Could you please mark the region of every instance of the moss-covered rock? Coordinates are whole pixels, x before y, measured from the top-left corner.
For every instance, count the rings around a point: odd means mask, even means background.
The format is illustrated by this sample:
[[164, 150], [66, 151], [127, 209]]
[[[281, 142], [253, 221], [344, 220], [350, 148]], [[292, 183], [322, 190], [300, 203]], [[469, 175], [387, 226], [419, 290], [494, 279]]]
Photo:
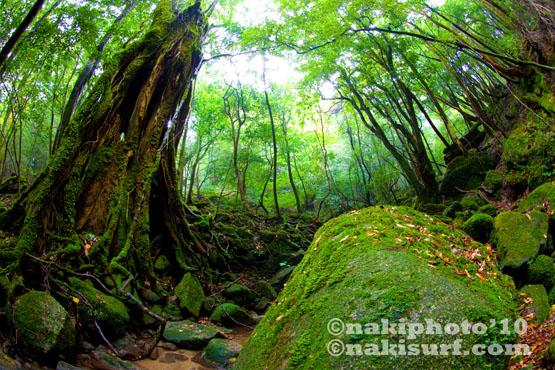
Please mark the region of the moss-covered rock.
[[83, 302], [78, 302], [78, 308], [83, 321], [89, 325], [95, 333], [96, 330], [92, 321], [91, 314], [95, 318], [105, 335], [117, 337], [123, 334], [129, 326], [130, 322], [130, 318], [129, 313], [124, 303], [112, 296], [106, 294], [95, 288], [87, 282], [85, 282], [77, 278], [73, 277], [69, 279], [71, 284], [75, 290], [81, 293], [93, 308], [91, 308]]
[[[351, 356], [333, 356], [328, 353], [344, 345], [347, 350], [358, 351], [356, 345], [364, 351], [367, 344], [378, 343], [381, 350], [384, 339], [391, 344], [450, 343], [458, 339], [465, 350], [475, 343], [514, 343], [515, 335], [502, 335], [498, 329], [490, 329], [486, 335], [415, 335], [414, 339], [402, 334], [393, 335], [377, 333], [373, 335], [364, 334], [363, 327], [378, 329], [382, 319], [395, 323], [404, 322], [425, 323], [426, 318], [439, 323], [488, 323], [490, 319], [514, 319], [516, 308], [511, 296], [510, 281], [494, 264], [479, 272], [480, 265], [494, 257], [491, 250], [428, 216], [405, 207], [373, 207], [348, 213], [326, 223], [317, 233], [303, 260], [296, 268], [289, 281], [248, 340], [239, 356], [237, 369], [329, 369], [451, 369], [504, 368], [505, 357], [467, 356], [379, 356], [373, 355]], [[350, 330], [341, 330], [340, 319], [344, 324], [361, 324], [358, 332], [355, 325]], [[473, 252], [475, 259], [467, 258]]]
[[491, 170], [486, 173], [484, 184], [487, 189], [494, 193], [501, 189], [503, 184], [503, 178], [502, 174], [495, 170]]
[[294, 269], [294, 266], [286, 266], [280, 270], [274, 275], [270, 281], [270, 283], [276, 290], [280, 290], [283, 286], [292, 273]]
[[462, 225], [461, 229], [465, 232], [475, 240], [485, 244], [488, 240], [493, 227], [494, 220], [492, 216], [484, 213], [476, 213], [471, 217]]
[[544, 255], [539, 255], [529, 267], [528, 276], [528, 283], [533, 284], [543, 284], [548, 292], [553, 286], [555, 282], [555, 265], [553, 261], [550, 256]]
[[534, 190], [523, 200], [519, 203], [518, 207], [518, 211], [523, 212], [534, 208], [539, 206], [543, 206], [545, 202], [549, 202], [550, 205], [553, 209], [555, 206], [555, 185], [553, 182], [549, 182], [543, 184]]
[[480, 205], [478, 200], [474, 197], [466, 197], [460, 200], [460, 202], [462, 206], [464, 211], [476, 211], [479, 209]]
[[440, 184], [440, 191], [443, 196], [448, 197], [457, 197], [462, 195], [462, 191], [473, 190], [481, 185], [487, 171], [493, 169], [496, 163], [494, 158], [485, 153], [473, 153], [466, 157], [462, 156], [454, 158], [448, 165], [446, 172]]
[[494, 217], [497, 215], [497, 209], [494, 205], [490, 204], [486, 204], [478, 208], [478, 213], [484, 213]]
[[502, 158], [506, 169], [506, 180], [508, 184], [519, 191], [523, 191], [527, 188], [533, 189], [546, 182], [553, 179], [553, 175], [555, 168], [555, 135], [552, 130], [545, 130], [545, 124], [531, 120], [512, 131], [508, 139], [504, 141]]
[[261, 280], [256, 283], [258, 290], [259, 294], [264, 297], [271, 299], [275, 299], [277, 297], [277, 293], [273, 286], [264, 280]]
[[158, 271], [164, 271], [168, 269], [170, 265], [170, 262], [168, 258], [164, 255], [161, 255], [157, 257], [154, 263], [154, 269], [156, 269]]
[[545, 244], [548, 225], [548, 218], [546, 214], [536, 211], [532, 211], [529, 215], [516, 212], [501, 212], [495, 219], [494, 225], [495, 241], [500, 261], [501, 268], [518, 269], [526, 263], [534, 259], [539, 253], [541, 244]]
[[259, 296], [256, 292], [249, 288], [237, 283], [235, 283], [230, 286], [224, 290], [224, 296], [235, 303], [239, 305], [253, 305], [255, 301]]
[[455, 218], [456, 213], [459, 212], [463, 211], [463, 207], [461, 203], [458, 201], [452, 201], [448, 206], [443, 212], [443, 216], [449, 217], [451, 218]]
[[191, 349], [203, 349], [209, 342], [209, 341], [215, 338], [223, 338], [223, 334], [214, 326], [199, 324], [186, 320], [181, 321], [172, 321], [168, 322], [164, 331], [163, 336], [164, 340], [168, 341], [175, 344], [180, 348]]
[[201, 354], [200, 357], [203, 360], [208, 361], [214, 365], [223, 368], [233, 362], [229, 360], [235, 359], [239, 354], [242, 348], [240, 344], [231, 340], [215, 338], [211, 340]]
[[180, 282], [175, 288], [175, 293], [179, 300], [179, 306], [185, 316], [190, 315], [195, 317], [199, 316], [202, 305], [205, 298], [204, 292], [198, 278], [191, 273], [186, 273], [183, 277]]
[[550, 307], [547, 292], [544, 286], [540, 284], [535, 284], [531, 285], [525, 285], [520, 291], [519, 295], [526, 306], [526, 310], [534, 316], [532, 320], [533, 323], [541, 324], [549, 317], [550, 313]]
[[249, 315], [247, 311], [233, 303], [224, 303], [217, 306], [210, 317], [213, 322], [221, 323], [228, 326], [254, 325], [256, 323], [254, 319]]
[[61, 304], [56, 301], [51, 295], [46, 292], [36, 291], [31, 291], [18, 298], [15, 304], [13, 317], [14, 321], [14, 325], [17, 332], [17, 341], [18, 349], [42, 361], [49, 361], [56, 360], [58, 355], [62, 354], [71, 359], [76, 343], [75, 320], [71, 317]]

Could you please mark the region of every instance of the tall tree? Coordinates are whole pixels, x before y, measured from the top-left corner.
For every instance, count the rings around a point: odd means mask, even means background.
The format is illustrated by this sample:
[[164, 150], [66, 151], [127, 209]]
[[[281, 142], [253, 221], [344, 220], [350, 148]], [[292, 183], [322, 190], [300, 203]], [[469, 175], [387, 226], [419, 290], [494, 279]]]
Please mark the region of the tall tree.
[[[170, 126], [168, 122], [190, 89], [201, 60], [200, 49], [207, 27], [198, 2], [178, 15], [172, 13], [170, 0], [161, 0], [154, 13], [150, 29], [141, 40], [129, 46], [108, 65], [86, 100], [61, 136], [59, 149], [46, 168], [10, 210], [1, 215], [0, 221], [4, 229], [20, 230], [13, 249], [0, 251], [4, 271], [13, 272], [29, 254], [37, 258], [54, 259], [59, 263], [90, 264], [89, 272], [119, 274], [129, 278], [153, 280], [151, 240], [161, 234], [166, 240], [164, 253], [175, 256], [176, 267], [187, 270], [206, 264], [206, 257], [217, 258], [216, 250], [209, 253], [188, 227], [176, 185], [175, 155], [181, 127]], [[89, 250], [80, 239], [80, 235], [90, 233], [99, 237]]]

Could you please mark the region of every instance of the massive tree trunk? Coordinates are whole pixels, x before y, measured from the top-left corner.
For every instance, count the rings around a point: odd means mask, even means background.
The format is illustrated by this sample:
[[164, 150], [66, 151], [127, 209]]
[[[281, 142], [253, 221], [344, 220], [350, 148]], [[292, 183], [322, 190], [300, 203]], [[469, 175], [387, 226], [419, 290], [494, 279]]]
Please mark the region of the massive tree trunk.
[[151, 242], [157, 235], [164, 235], [164, 254], [172, 256], [182, 270], [194, 269], [206, 263], [206, 258], [216, 259], [216, 252], [207, 250], [189, 229], [176, 183], [175, 155], [182, 128], [169, 123], [180, 104], [189, 104], [188, 94], [201, 61], [200, 46], [207, 27], [198, 2], [177, 16], [171, 12], [171, 0], [161, 0], [154, 13], [151, 27], [143, 39], [130, 46], [105, 67], [105, 71], [62, 135], [59, 148], [44, 171], [9, 211], [1, 215], [2, 226], [19, 230], [19, 237], [11, 250], [0, 250], [0, 259], [8, 273], [18, 267], [26, 255], [63, 262], [71, 262], [72, 266], [90, 267], [87, 271], [99, 274], [121, 274], [126, 277], [153, 279]]

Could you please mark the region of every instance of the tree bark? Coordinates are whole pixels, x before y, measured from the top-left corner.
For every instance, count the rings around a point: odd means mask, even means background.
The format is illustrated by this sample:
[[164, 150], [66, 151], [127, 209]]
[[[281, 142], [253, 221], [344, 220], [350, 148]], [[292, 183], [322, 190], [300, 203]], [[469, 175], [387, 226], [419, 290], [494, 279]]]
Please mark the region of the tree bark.
[[[166, 239], [161, 252], [175, 257], [176, 267], [189, 271], [207, 263], [206, 257], [216, 260], [215, 251], [209, 253], [189, 228], [177, 187], [175, 155], [179, 134], [174, 126], [168, 125], [184, 95], [189, 93], [201, 61], [200, 45], [207, 29], [199, 2], [177, 16], [171, 12], [171, 1], [162, 0], [154, 12], [152, 25], [143, 39], [130, 46], [109, 63], [93, 89], [61, 135], [59, 148], [45, 169], [10, 210], [0, 215], [0, 225], [20, 231], [13, 250], [0, 250], [3, 271], [11, 272], [18, 268], [26, 254], [68, 262], [75, 266], [89, 266], [86, 270], [99, 274], [119, 274], [153, 280], [151, 240], [162, 234]], [[98, 236], [89, 251], [82, 239], [91, 234]]]

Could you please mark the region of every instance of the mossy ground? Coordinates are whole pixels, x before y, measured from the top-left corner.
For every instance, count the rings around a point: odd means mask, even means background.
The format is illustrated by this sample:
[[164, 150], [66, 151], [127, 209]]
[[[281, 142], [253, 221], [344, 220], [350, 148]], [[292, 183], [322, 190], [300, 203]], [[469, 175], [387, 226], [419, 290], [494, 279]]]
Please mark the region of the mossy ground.
[[[297, 267], [287, 285], [249, 339], [237, 362], [237, 369], [265, 368], [309, 369], [358, 368], [379, 369], [391, 367], [394, 360], [396, 369], [432, 368], [436, 369], [459, 368], [503, 368], [504, 358], [467, 357], [401, 356], [394, 359], [386, 356], [347, 356], [333, 357], [328, 354], [326, 345], [333, 337], [326, 330], [330, 318], [341, 318], [344, 322], [371, 323], [385, 318], [397, 323], [402, 317], [418, 323], [429, 317], [439, 322], [486, 322], [490, 319], [511, 319], [516, 315], [511, 292], [511, 281], [497, 269], [495, 256], [490, 248], [482, 245], [426, 215], [405, 207], [374, 207], [348, 213], [330, 221], [319, 230], [304, 259]], [[465, 346], [475, 343], [510, 343], [515, 337], [491, 330], [485, 337], [461, 336]], [[344, 335], [338, 338], [347, 343], [355, 344], [370, 340], [387, 338], [395, 342], [405, 338], [395, 337]], [[423, 336], [418, 342], [452, 343], [454, 337]]]

